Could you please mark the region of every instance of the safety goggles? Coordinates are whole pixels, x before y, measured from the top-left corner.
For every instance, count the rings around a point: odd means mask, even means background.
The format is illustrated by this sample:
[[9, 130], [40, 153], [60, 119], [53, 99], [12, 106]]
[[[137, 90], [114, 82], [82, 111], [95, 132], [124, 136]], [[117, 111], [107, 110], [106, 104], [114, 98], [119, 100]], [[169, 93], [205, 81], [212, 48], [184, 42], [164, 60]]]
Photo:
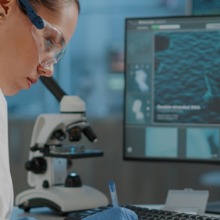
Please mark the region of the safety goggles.
[[29, 4], [27, 0], [18, 0], [19, 3], [22, 9], [26, 13], [33, 25], [32, 29], [32, 33], [33, 37], [38, 53], [39, 63], [44, 67], [50, 67], [48, 66], [54, 65], [62, 58], [65, 52], [65, 41], [63, 36], [61, 32], [54, 27], [48, 22], [43, 19], [38, 15], [36, 13], [32, 6]]

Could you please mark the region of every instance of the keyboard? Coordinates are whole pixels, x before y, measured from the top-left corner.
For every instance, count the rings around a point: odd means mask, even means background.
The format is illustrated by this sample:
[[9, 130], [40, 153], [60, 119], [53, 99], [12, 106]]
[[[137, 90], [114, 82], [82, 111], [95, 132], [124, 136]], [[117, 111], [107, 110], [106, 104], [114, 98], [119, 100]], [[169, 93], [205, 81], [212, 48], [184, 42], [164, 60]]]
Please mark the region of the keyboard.
[[[154, 209], [139, 207], [131, 205], [121, 205], [121, 207], [127, 208], [132, 210], [138, 215], [138, 219], [141, 220], [220, 220], [220, 217], [213, 217], [202, 215], [194, 214], [182, 213], [164, 210]], [[86, 217], [96, 213], [110, 208], [113, 206], [103, 206], [105, 207], [101, 207], [87, 210], [77, 211], [68, 214], [64, 219], [65, 220], [80, 220]]]

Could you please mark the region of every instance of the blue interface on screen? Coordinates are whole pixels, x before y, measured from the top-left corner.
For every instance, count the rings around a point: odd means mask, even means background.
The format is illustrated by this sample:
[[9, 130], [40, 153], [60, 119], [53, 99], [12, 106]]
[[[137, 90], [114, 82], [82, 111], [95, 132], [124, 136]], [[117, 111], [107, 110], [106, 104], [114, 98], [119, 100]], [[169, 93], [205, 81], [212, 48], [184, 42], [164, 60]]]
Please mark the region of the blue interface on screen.
[[220, 17], [197, 17], [184, 17], [144, 18], [130, 18], [126, 19], [125, 38], [125, 82], [124, 105], [124, 159], [157, 160], [183, 161], [220, 163]]

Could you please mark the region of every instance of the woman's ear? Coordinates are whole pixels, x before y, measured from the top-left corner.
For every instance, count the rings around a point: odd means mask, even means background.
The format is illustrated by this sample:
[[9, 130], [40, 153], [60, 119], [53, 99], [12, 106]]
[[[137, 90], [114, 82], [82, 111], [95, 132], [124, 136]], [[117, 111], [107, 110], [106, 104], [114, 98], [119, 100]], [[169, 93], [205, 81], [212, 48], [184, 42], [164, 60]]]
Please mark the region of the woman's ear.
[[0, 13], [4, 13], [7, 14], [8, 12], [8, 8], [9, 10], [8, 3], [11, 1], [7, 0], [0, 0]]
[[14, 0], [0, 0], [0, 22], [1, 24], [3, 20], [4, 21], [8, 15], [10, 9], [10, 5], [12, 1], [16, 1]]

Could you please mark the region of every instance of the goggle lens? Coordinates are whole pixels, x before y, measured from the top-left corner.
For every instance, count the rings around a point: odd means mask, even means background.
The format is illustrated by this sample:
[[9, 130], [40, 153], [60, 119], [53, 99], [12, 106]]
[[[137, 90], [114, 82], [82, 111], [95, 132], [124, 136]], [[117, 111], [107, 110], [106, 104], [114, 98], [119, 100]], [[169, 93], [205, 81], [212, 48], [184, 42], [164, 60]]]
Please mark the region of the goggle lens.
[[52, 66], [50, 65], [55, 65], [63, 56], [65, 52], [65, 41], [63, 35], [55, 28], [47, 22], [44, 19], [45, 27], [42, 29], [37, 29], [33, 24], [32, 33], [35, 43], [38, 52], [39, 60], [40, 64], [45, 67]]

